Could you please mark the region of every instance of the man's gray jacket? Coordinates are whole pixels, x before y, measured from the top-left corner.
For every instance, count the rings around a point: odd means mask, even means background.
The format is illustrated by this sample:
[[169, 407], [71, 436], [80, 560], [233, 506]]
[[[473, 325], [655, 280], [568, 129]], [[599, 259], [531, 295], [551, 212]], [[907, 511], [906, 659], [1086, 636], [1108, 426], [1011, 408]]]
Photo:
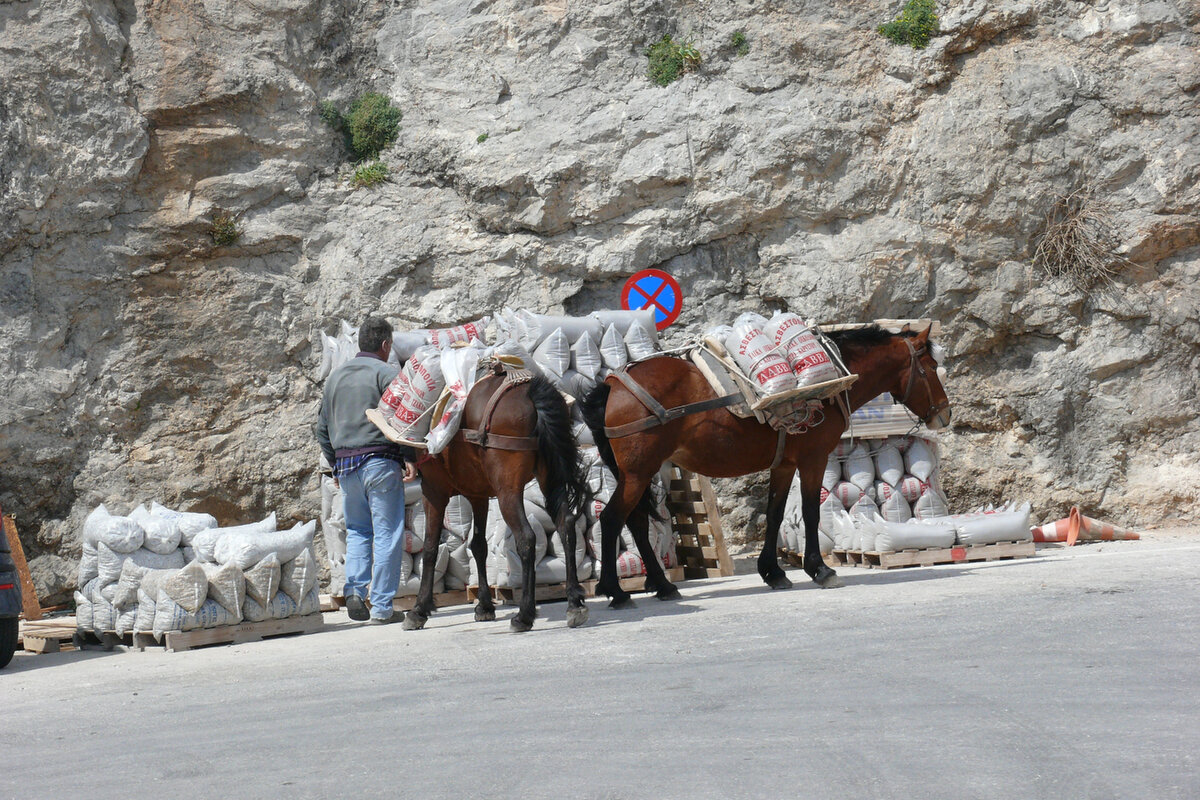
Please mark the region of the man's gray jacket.
[[388, 440], [378, 428], [366, 418], [365, 413], [368, 409], [376, 408], [385, 390], [398, 373], [397, 367], [382, 360], [373, 354], [361, 353], [333, 371], [326, 381], [319, 416], [315, 428], [316, 437], [323, 453], [330, 466], [335, 464], [337, 458], [367, 452], [390, 450], [401, 450], [407, 460], [414, 460], [411, 448], [400, 448]]

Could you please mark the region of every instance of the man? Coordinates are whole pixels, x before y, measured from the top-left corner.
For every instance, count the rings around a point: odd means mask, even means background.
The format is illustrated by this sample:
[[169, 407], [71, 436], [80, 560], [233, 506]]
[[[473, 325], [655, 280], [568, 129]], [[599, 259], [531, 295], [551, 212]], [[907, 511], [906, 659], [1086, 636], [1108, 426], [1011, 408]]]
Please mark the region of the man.
[[[400, 578], [404, 516], [404, 482], [416, 478], [414, 451], [392, 444], [365, 415], [366, 410], [376, 407], [385, 389], [397, 375], [397, 368], [387, 363], [392, 347], [392, 326], [382, 318], [372, 317], [363, 322], [358, 334], [359, 353], [328, 376], [315, 431], [318, 442], [343, 493], [346, 530], [345, 594], [347, 612], [352, 620], [386, 623], [403, 615], [393, 615], [392, 603]], [[369, 583], [371, 608], [369, 613], [364, 598]]]

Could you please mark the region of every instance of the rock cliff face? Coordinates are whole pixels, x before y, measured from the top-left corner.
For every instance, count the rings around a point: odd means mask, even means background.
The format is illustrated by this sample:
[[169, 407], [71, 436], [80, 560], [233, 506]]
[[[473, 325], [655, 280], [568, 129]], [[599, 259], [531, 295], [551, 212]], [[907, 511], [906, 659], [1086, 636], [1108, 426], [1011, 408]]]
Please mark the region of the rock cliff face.
[[[0, 0], [0, 491], [0, 504], [19, 514], [41, 592], [49, 599], [71, 585], [81, 517], [98, 502], [156, 498], [239, 521], [277, 508], [282, 518], [314, 517], [318, 504], [310, 424], [320, 390], [313, 380], [317, 329], [380, 310], [401, 326], [452, 323], [506, 304], [569, 312], [614, 305], [625, 275], [652, 265], [676, 274], [688, 294], [676, 338], [745, 309], [789, 308], [823, 321], [932, 316], [944, 321], [956, 425], [945, 443], [947, 484], [956, 504], [1025, 496], [1046, 516], [1071, 503], [1130, 526], [1196, 520], [1200, 488], [1200, 321], [1200, 6], [1173, 0], [942, 2], [942, 32], [924, 52], [893, 45], [873, 32], [899, 4], [669, 0], [362, 0], [241, 2], [181, 0]], [[1031, 262], [1058, 197], [1087, 185], [1110, 210], [1119, 274], [1113, 287], [1086, 292], [1047, 278]], [[321, 99], [344, 105], [365, 90], [385, 92], [405, 111], [398, 142], [383, 155], [393, 180], [372, 191], [349, 187], [341, 144], [316, 113]], [[697, 43], [703, 67], [664, 89], [647, 81], [645, 48], [666, 33]], [[244, 233], [233, 246], [214, 246], [210, 223], [220, 211], [237, 214]], [[740, 29], [751, 49], [739, 57], [729, 39]], [[754, 520], [753, 504], [742, 505], [734, 520]]]

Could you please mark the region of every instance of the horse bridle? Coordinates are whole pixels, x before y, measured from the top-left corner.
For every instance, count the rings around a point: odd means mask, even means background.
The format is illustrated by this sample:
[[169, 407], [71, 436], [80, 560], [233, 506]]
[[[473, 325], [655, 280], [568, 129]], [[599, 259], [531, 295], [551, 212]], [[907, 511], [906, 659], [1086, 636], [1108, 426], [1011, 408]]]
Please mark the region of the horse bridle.
[[[928, 372], [920, 361], [920, 356], [927, 352], [927, 343], [923, 344], [918, 348], [913, 345], [909, 338], [902, 339], [910, 351], [910, 365], [906, 387], [902, 398], [895, 402], [901, 405], [907, 405], [917, 381], [918, 375], [923, 382], [929, 398], [932, 403], [933, 395]], [[948, 399], [931, 406], [929, 412], [921, 419], [921, 423], [926, 425], [939, 414], [950, 407], [950, 403]]]

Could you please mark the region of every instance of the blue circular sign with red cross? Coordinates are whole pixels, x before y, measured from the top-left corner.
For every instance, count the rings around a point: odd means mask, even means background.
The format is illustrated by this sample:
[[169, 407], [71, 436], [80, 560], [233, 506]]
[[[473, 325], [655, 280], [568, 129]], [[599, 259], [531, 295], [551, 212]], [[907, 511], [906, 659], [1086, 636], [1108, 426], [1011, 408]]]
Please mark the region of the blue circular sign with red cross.
[[655, 269], [644, 269], [631, 276], [624, 285], [621, 295], [621, 306], [627, 310], [653, 309], [655, 316], [655, 324], [658, 331], [663, 330], [678, 318], [682, 309], [683, 297], [679, 283], [668, 273]]

